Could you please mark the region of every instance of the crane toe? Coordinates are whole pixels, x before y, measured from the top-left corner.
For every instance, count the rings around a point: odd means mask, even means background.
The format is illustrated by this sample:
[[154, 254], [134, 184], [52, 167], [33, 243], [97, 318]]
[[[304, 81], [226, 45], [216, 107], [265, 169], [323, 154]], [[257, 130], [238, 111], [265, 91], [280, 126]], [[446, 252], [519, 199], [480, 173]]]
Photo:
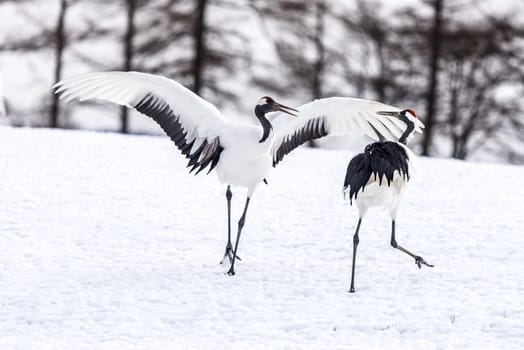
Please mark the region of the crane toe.
[[[226, 259], [229, 261], [230, 265], [233, 259], [233, 248], [231, 243], [229, 242], [226, 246], [224, 255], [220, 262], [220, 264], [225, 264], [223, 263], [227, 260]], [[243, 260], [238, 256], [235, 258], [238, 260]]]
[[421, 265], [423, 264], [429, 267], [434, 267], [434, 265], [427, 263], [422, 257], [418, 256], [415, 257], [415, 262], [419, 268], [419, 270], [422, 266]]

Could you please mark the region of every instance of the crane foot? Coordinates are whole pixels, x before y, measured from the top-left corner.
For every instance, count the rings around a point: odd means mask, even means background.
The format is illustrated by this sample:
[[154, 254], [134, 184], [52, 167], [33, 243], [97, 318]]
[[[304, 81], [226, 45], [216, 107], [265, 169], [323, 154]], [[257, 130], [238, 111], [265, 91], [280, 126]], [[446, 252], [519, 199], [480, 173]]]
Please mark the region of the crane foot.
[[[233, 259], [233, 248], [231, 242], [228, 242], [228, 243], [226, 246], [224, 255], [220, 262], [220, 264], [223, 264], [226, 260], [227, 259], [229, 261], [230, 265]], [[236, 259], [238, 260], [242, 260], [241, 258], [237, 256]]]
[[416, 266], [417, 264], [420, 270], [422, 264], [427, 266], [430, 267], [434, 267], [434, 265], [432, 265], [426, 262], [422, 257], [418, 256], [416, 256], [415, 259]]

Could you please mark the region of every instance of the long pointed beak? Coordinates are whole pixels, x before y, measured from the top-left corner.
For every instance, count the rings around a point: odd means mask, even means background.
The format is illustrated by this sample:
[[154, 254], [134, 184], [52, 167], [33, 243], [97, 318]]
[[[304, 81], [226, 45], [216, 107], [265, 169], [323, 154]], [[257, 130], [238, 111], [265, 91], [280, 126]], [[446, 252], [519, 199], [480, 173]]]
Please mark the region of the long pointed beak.
[[299, 112], [299, 111], [293, 108], [277, 103], [275, 103], [275, 105], [276, 109], [296, 117]]
[[384, 115], [398, 117], [400, 112], [386, 111], [380, 111], [376, 113], [380, 115]]

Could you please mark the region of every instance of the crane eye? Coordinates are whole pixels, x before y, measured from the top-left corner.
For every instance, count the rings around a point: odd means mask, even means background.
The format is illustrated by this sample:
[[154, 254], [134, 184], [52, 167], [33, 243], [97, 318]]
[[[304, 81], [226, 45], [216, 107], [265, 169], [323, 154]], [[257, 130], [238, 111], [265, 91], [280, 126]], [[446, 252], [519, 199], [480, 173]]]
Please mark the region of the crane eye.
[[262, 96], [264, 97], [261, 97], [258, 103], [258, 105], [273, 104], [275, 102], [272, 98], [267, 96]]

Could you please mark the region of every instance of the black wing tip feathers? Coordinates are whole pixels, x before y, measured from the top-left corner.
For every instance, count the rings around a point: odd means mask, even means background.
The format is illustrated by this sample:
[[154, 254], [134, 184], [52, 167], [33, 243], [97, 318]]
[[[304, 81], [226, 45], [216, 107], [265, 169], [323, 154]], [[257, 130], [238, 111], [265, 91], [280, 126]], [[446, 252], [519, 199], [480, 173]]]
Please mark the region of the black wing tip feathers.
[[274, 154], [273, 161], [273, 167], [275, 167], [284, 157], [286, 155], [299, 146], [306, 142], [323, 137], [328, 135], [326, 128], [325, 121], [325, 117], [320, 117], [311, 119], [301, 128], [295, 131], [291, 136], [287, 136], [277, 149]]
[[206, 139], [198, 149], [191, 153], [196, 139], [188, 140], [187, 133], [183, 128], [178, 117], [167, 102], [163, 99], [151, 93], [148, 93], [134, 105], [134, 108], [141, 113], [150, 117], [158, 123], [164, 131], [171, 139], [175, 144], [182, 154], [186, 156], [189, 160], [187, 167], [192, 167], [189, 172], [191, 173], [198, 168], [199, 168], [195, 175], [199, 173], [209, 165], [209, 169], [208, 174], [215, 168], [218, 163], [223, 148], [219, 143], [218, 138], [210, 143]]

